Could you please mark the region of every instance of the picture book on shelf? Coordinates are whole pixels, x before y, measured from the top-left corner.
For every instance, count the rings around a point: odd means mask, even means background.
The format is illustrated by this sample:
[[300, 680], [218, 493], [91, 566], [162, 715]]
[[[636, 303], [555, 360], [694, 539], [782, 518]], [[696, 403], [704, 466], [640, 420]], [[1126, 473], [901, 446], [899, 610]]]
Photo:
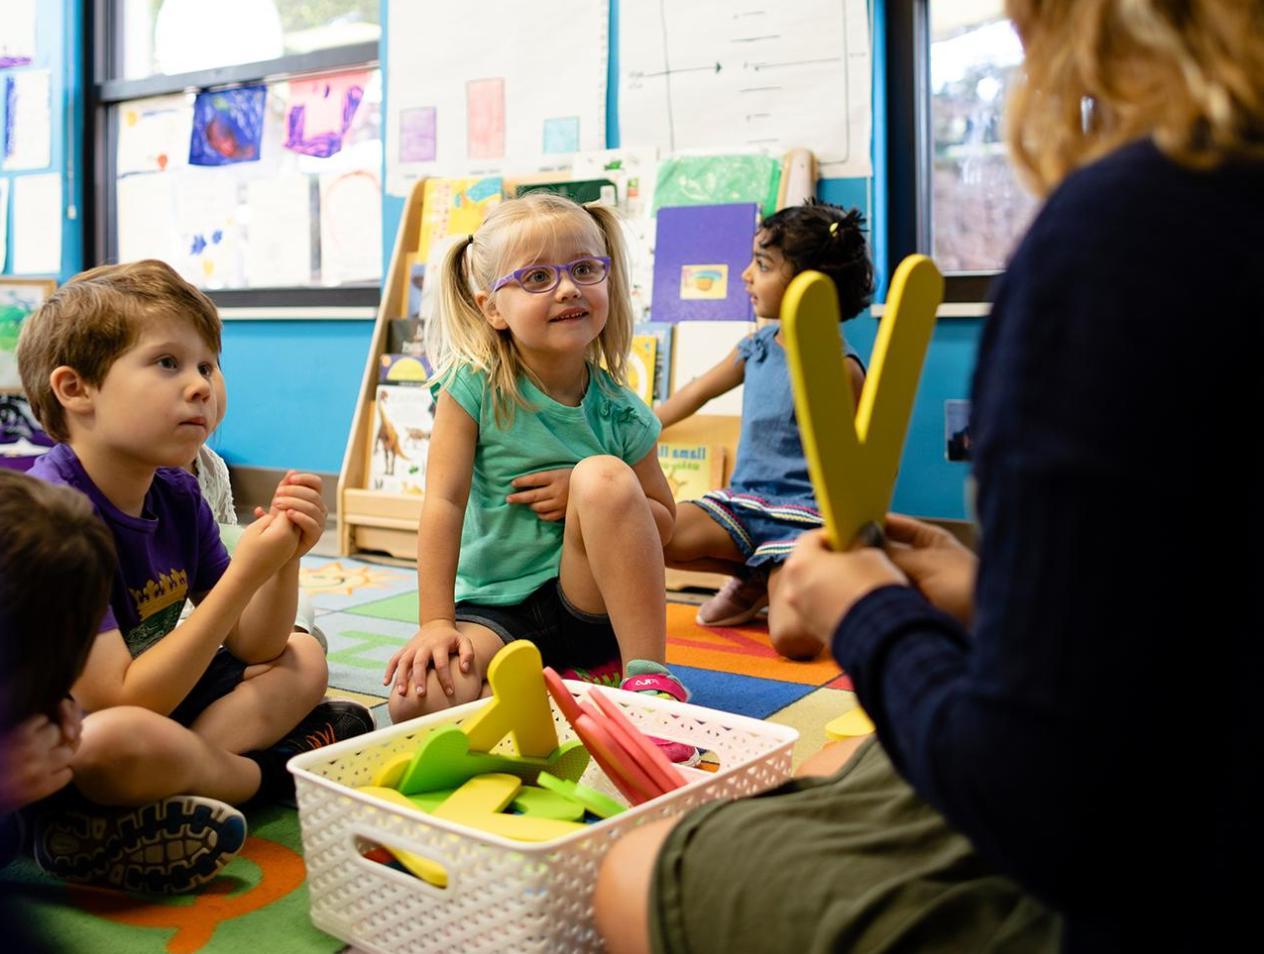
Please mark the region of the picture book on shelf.
[[584, 179], [529, 183], [517, 186], [515, 192], [515, 197], [520, 197], [535, 192], [548, 192], [564, 196], [581, 205], [592, 202], [597, 202], [605, 205], [616, 206], [618, 201], [617, 189], [614, 182], [606, 178]]
[[633, 331], [636, 336], [649, 335], [655, 337], [656, 343], [654, 354], [653, 389], [653, 399], [650, 403], [665, 400], [671, 391], [673, 347], [675, 325], [671, 323], [649, 321], [636, 324]]
[[658, 458], [675, 500], [679, 501], [699, 498], [707, 492], [722, 487], [725, 448], [718, 444], [692, 444], [667, 442], [658, 444]]
[[428, 263], [432, 244], [437, 240], [446, 236], [475, 232], [490, 209], [501, 202], [503, 194], [503, 179], [498, 176], [483, 177], [449, 178], [434, 177], [426, 179], [423, 188], [422, 220], [417, 254], [419, 262]]
[[751, 301], [740, 275], [751, 260], [751, 247], [756, 228], [758, 207], [753, 203], [661, 208], [657, 217], [650, 315], [654, 321], [728, 320], [751, 321], [754, 317]]
[[428, 388], [408, 385], [383, 385], [376, 388], [373, 415], [373, 428], [370, 434], [371, 446], [369, 488], [388, 492], [421, 494], [424, 490], [426, 460], [434, 417], [434, 400]]
[[432, 369], [426, 356], [396, 353], [384, 353], [379, 357], [379, 384], [394, 384], [416, 386], [423, 386], [428, 382]]
[[655, 366], [655, 357], [658, 341], [653, 334], [636, 334], [633, 338], [627, 364], [627, 386], [639, 396], [647, 404], [652, 404], [654, 399]]

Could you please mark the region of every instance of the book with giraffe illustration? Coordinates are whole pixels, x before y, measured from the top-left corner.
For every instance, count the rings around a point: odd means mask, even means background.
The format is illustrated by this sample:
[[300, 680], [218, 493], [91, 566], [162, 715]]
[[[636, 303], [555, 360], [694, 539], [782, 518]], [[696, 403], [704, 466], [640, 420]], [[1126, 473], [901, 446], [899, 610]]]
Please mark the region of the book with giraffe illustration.
[[725, 448], [719, 444], [669, 443], [658, 444], [658, 459], [676, 501], [695, 499], [709, 491], [721, 488], [723, 483]]
[[425, 468], [434, 416], [434, 400], [428, 388], [405, 385], [384, 385], [377, 388], [373, 411], [374, 425], [370, 433], [371, 445], [369, 488], [388, 492], [420, 494], [424, 491]]

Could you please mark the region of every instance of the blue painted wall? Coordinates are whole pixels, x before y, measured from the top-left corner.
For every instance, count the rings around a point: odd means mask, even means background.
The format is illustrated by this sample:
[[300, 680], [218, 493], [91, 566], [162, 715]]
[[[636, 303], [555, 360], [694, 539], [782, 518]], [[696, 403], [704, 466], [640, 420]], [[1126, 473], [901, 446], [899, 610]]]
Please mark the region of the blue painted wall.
[[[44, 227], [62, 229], [62, 259], [56, 277], [60, 283], [83, 268], [83, 235], [81, 211], [83, 207], [83, 170], [79, 162], [84, 120], [82, 105], [83, 78], [79, 53], [81, 48], [82, 14], [74, 0], [64, 0], [59, 3], [40, 3], [37, 7], [37, 53], [31, 65], [0, 71], [0, 91], [5, 74], [44, 68], [50, 72], [51, 124], [51, 165], [44, 169], [0, 171], [0, 176], [14, 180], [26, 175], [61, 172], [63, 213], [58, 222], [43, 223]], [[23, 238], [13, 227], [11, 207], [0, 209], [0, 214], [7, 217], [8, 253], [4, 262], [3, 274], [12, 274], [13, 249]], [[0, 121], [4, 120], [5, 103], [0, 102]]]
[[222, 363], [228, 390], [228, 414], [210, 443], [231, 465], [296, 469], [336, 473], [340, 469], [373, 329], [372, 321], [231, 320], [224, 323]]

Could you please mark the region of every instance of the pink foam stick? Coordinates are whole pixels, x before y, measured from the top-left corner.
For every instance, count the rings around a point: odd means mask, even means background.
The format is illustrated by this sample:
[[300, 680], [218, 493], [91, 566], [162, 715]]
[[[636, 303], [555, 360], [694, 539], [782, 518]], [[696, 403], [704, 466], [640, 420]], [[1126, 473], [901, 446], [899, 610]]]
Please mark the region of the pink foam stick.
[[686, 784], [685, 780], [659, 747], [637, 728], [617, 703], [608, 697], [601, 690], [594, 687], [588, 696], [608, 719], [617, 739], [641, 764], [663, 792], [671, 791]]
[[569, 723], [574, 727], [576, 718], [581, 714], [581, 710], [559, 675], [550, 667], [544, 666], [543, 671], [545, 685], [560, 710]]
[[648, 777], [622, 750], [607, 730], [586, 713], [581, 713], [576, 719], [575, 728], [590, 753], [610, 779], [633, 805], [638, 805], [660, 794], [657, 788]]
[[579, 704], [585, 715], [612, 737], [617, 747], [616, 754], [620, 759], [619, 768], [626, 773], [639, 773], [650, 786], [654, 795], [664, 794], [667, 790], [659, 783], [654, 774], [641, 760], [638, 750], [624, 741], [624, 733], [588, 699], [581, 700]]

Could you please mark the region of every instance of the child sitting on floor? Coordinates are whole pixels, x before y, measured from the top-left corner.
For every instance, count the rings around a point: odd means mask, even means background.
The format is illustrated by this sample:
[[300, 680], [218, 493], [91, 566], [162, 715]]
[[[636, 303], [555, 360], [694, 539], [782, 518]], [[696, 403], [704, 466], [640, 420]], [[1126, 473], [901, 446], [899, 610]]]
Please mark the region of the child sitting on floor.
[[[213, 379], [220, 349], [220, 321], [211, 300], [158, 261], [90, 269], [57, 290], [23, 326], [17, 357], [25, 391], [45, 431], [61, 442], [38, 461], [31, 474], [84, 493], [113, 536], [117, 556], [110, 602], [73, 695], [87, 712], [73, 766], [75, 791], [54, 798], [36, 820], [35, 859], [45, 870], [67, 879], [163, 892], [184, 891], [212, 879], [244, 841], [244, 818], [230, 803], [293, 796], [293, 782], [284, 765], [296, 753], [371, 730], [372, 719], [366, 708], [349, 702], [322, 702], [328, 675], [322, 649], [308, 634], [293, 634], [299, 559], [323, 532], [325, 517], [318, 476], [287, 475], [266, 513], [244, 531], [231, 563], [196, 481], [180, 468], [192, 460], [218, 414]], [[186, 596], [199, 605], [186, 622], [176, 626]]]
[[583, 207], [553, 194], [536, 193], [498, 205], [475, 234], [454, 244], [443, 263], [438, 339], [431, 348], [440, 384], [418, 541], [420, 630], [388, 663], [384, 683], [394, 682], [389, 707], [395, 721], [475, 699], [484, 692], [486, 667], [506, 642], [525, 637], [539, 646], [545, 663], [570, 674], [623, 682], [623, 687], [686, 698], [684, 687], [664, 667], [666, 636], [663, 543], [671, 536], [675, 507], [655, 452], [659, 425], [650, 409], [622, 384], [633, 324], [623, 246], [614, 212], [599, 205]]
[[[782, 566], [800, 533], [822, 525], [799, 433], [779, 321], [781, 302], [791, 278], [805, 270], [817, 270], [832, 279], [844, 321], [866, 308], [873, 291], [873, 275], [860, 212], [810, 200], [806, 204], [784, 209], [764, 219], [753, 240], [753, 260], [742, 274], [757, 317], [773, 321], [742, 342], [717, 365], [673, 394], [655, 410], [664, 428], [691, 415], [709, 400], [745, 383], [738, 457], [730, 486], [679, 506], [675, 532], [664, 551], [668, 567], [735, 574], [696, 614], [699, 625], [732, 626], [751, 620], [768, 602]], [[769, 621], [770, 638], [778, 652], [795, 659], [816, 654], [820, 645], [772, 612]], [[856, 351], [847, 346], [848, 367], [856, 400], [863, 386], [864, 370]]]
[[67, 488], [54, 486], [15, 471], [0, 469], [0, 620], [0, 865], [12, 858], [21, 840], [19, 810], [63, 788], [71, 779], [71, 761], [79, 741], [82, 713], [68, 693], [81, 673], [108, 600], [115, 556], [112, 538], [85, 497]]

